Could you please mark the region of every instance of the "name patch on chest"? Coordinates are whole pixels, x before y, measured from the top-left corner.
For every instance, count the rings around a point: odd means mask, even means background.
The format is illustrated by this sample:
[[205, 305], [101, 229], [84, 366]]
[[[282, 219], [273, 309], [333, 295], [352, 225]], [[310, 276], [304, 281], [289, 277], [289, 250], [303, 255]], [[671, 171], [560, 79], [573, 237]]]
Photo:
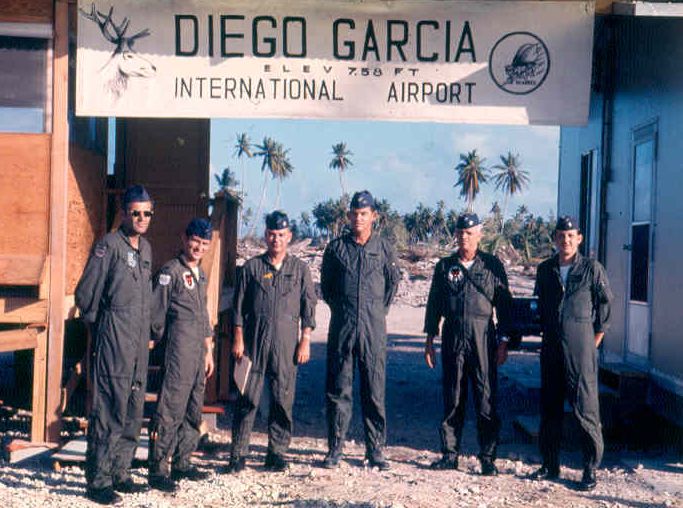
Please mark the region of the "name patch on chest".
[[191, 272], [189, 271], [185, 271], [182, 276], [184, 284], [186, 288], [191, 290], [194, 289], [195, 285], [195, 280]]
[[135, 253], [131, 251], [130, 250], [127, 254], [127, 265], [132, 268], [135, 268], [137, 265], [137, 259]]

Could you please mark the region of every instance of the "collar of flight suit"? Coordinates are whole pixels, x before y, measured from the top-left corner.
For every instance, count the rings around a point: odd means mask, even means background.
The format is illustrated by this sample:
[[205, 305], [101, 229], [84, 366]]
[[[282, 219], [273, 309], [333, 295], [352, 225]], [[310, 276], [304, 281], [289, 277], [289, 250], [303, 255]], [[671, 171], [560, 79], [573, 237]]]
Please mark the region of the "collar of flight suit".
[[346, 235], [347, 241], [364, 248], [366, 253], [375, 254], [379, 254], [381, 249], [380, 248], [380, 236], [374, 230], [370, 236], [367, 242], [362, 245], [355, 241], [353, 233], [349, 233]]
[[373, 232], [367, 242], [363, 245], [356, 242], [351, 231], [341, 237], [343, 248], [334, 250], [334, 255], [348, 271], [355, 271], [358, 267], [354, 264], [354, 260], [349, 257], [350, 254], [349, 249], [353, 247], [358, 247], [363, 249], [365, 253], [371, 256], [379, 256], [381, 251], [381, 245], [379, 235]]
[[[560, 285], [565, 293], [565, 297], [572, 293], [567, 291], [568, 288], [562, 283], [562, 279], [560, 271], [559, 253], [554, 256], [552, 265], [553, 271], [556, 275], [558, 281]], [[569, 278], [572, 274], [576, 273], [576, 269], [584, 264], [585, 258], [581, 253], [577, 251], [573, 262], [570, 266], [569, 272], [567, 276], [567, 287], [569, 282]]]
[[199, 264], [197, 265], [198, 271], [198, 278], [195, 274], [194, 270], [189, 265], [186, 260], [183, 252], [179, 252], [177, 255], [177, 258], [180, 264], [189, 270], [192, 276], [197, 283], [205, 279], [204, 273]]
[[277, 273], [285, 273], [287, 272], [286, 268], [289, 268], [291, 255], [288, 253], [286, 253], [282, 261], [282, 264], [279, 270], [275, 268], [275, 267], [270, 261], [267, 250], [261, 256], [262, 261], [270, 268]]
[[[473, 263], [471, 267], [469, 268], [471, 268], [483, 262], [482, 259], [481, 254], [481, 250], [479, 249], [478, 248], [473, 259]], [[453, 253], [452, 257], [455, 263], [460, 265], [464, 267], [464, 262], [460, 259], [457, 248]]]

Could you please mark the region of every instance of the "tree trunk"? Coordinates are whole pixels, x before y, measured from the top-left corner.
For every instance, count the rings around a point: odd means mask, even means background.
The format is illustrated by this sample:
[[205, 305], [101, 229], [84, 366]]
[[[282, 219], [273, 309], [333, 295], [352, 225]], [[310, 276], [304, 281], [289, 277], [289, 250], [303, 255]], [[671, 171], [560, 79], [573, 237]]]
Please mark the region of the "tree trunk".
[[267, 178], [268, 176], [268, 172], [264, 170], [264, 179], [260, 201], [258, 206], [257, 211], [252, 220], [252, 224], [249, 230], [248, 236], [252, 236], [254, 232], [256, 225], [259, 220], [263, 206], [265, 202], [267, 188], [268, 182]]

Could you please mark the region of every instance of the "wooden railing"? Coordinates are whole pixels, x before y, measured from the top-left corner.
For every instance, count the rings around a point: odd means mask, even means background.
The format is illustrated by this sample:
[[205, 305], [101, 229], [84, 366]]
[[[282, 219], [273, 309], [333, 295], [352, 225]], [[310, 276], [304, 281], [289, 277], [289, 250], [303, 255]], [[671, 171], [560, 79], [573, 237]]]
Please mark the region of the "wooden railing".
[[226, 304], [220, 300], [229, 297], [225, 294], [226, 284], [234, 283], [234, 266], [236, 251], [236, 214], [238, 203], [234, 197], [218, 193], [215, 198], [211, 220], [213, 228], [212, 246], [202, 262], [202, 267], [208, 277], [207, 304], [212, 326], [216, 332], [215, 337], [214, 359], [216, 367], [213, 375], [207, 380], [205, 400], [208, 403], [227, 399], [231, 366], [230, 357], [231, 339], [228, 326], [229, 316], [221, 314], [221, 306]]

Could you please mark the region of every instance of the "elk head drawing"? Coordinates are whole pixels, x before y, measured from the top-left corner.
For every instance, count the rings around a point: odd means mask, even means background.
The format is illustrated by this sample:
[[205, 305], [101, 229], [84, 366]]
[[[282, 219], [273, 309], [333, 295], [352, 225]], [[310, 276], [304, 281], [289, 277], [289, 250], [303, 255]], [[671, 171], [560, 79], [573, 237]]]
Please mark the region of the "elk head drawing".
[[133, 78], [146, 78], [154, 76], [157, 68], [148, 60], [137, 54], [134, 48], [135, 41], [151, 34], [150, 29], [145, 29], [131, 36], [125, 36], [130, 22], [129, 17], [124, 17], [120, 24], [116, 25], [112, 19], [114, 7], [112, 6], [107, 14], [98, 11], [93, 2], [90, 13], [79, 8], [81, 16], [97, 24], [105, 40], [113, 44], [114, 48], [108, 62], [99, 71], [109, 75], [105, 77], [105, 88], [118, 100], [128, 87], [128, 79]]

